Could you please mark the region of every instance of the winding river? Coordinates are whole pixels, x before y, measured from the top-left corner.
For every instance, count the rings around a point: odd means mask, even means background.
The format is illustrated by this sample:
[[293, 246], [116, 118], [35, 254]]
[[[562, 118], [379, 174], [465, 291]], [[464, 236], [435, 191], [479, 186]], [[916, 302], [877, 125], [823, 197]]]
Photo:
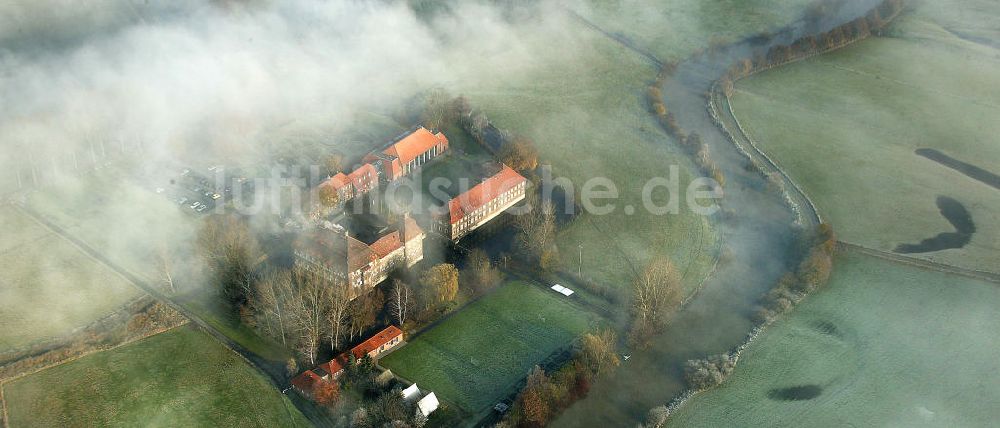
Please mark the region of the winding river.
[[[724, 206], [735, 215], [720, 225], [729, 254], [695, 297], [678, 315], [650, 350], [634, 353], [615, 373], [614, 377], [597, 381], [588, 396], [574, 404], [552, 423], [559, 427], [590, 426], [633, 426], [643, 418], [651, 407], [666, 404], [683, 391], [682, 364], [689, 359], [727, 351], [742, 343], [752, 327], [750, 319], [757, 298], [802, 258], [795, 251], [794, 241], [796, 216], [778, 192], [769, 187], [760, 172], [746, 169], [747, 158], [716, 125], [707, 109], [705, 95], [733, 62], [755, 52], [764, 51], [775, 45], [786, 44], [808, 34], [819, 34], [863, 15], [879, 2], [872, 0], [856, 0], [841, 5], [837, 13], [817, 21], [802, 19], [767, 37], [753, 37], [730, 45], [713, 54], [694, 57], [680, 64], [673, 78], [667, 79], [662, 91], [668, 109], [674, 113], [680, 126], [688, 132], [697, 132], [709, 147], [714, 159], [727, 177]], [[815, 223], [814, 217], [804, 216], [807, 226]]]

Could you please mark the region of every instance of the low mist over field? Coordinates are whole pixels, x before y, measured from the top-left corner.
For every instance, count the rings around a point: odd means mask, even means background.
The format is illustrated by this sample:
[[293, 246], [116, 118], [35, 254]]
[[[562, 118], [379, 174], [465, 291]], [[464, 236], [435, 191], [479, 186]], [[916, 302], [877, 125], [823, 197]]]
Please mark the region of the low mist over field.
[[491, 50], [489, 39], [515, 45], [517, 39], [494, 8], [464, 6], [461, 19], [446, 19], [441, 24], [452, 34], [464, 25], [476, 26], [472, 37], [451, 38], [421, 21], [405, 3], [297, 2], [211, 4], [185, 1], [161, 7], [113, 1], [52, 6], [39, 1], [5, 5], [0, 44], [12, 46], [0, 55], [0, 101], [5, 107], [0, 120], [0, 133], [5, 153], [31, 151], [41, 160], [47, 155], [87, 149], [96, 141], [138, 143], [158, 155], [188, 151], [253, 160], [265, 132], [302, 123], [333, 131], [349, 126], [353, 113], [367, 109], [384, 110], [422, 89], [458, 78], [464, 71], [447, 63], [446, 50]]

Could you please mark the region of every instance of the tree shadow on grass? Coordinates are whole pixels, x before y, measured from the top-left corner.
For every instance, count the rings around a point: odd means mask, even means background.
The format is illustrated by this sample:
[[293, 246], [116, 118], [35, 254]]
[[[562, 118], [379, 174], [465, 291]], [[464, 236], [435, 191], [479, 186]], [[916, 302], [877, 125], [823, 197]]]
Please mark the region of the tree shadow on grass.
[[924, 253], [950, 249], [962, 248], [970, 242], [972, 236], [975, 232], [976, 228], [969, 212], [960, 202], [952, 198], [940, 195], [937, 199], [938, 207], [941, 213], [952, 225], [957, 230], [953, 232], [944, 232], [915, 244], [901, 244], [896, 247], [894, 252], [903, 254]]
[[792, 387], [769, 390], [767, 394], [768, 398], [777, 401], [797, 401], [810, 400], [817, 397], [822, 394], [823, 388], [818, 385], [801, 385]]

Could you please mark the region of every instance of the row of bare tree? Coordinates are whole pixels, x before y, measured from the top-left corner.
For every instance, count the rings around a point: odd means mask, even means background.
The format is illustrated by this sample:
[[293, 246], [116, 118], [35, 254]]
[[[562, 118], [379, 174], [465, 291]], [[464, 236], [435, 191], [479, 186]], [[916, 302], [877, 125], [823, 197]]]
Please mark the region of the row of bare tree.
[[903, 8], [902, 0], [885, 0], [863, 16], [834, 28], [822, 34], [805, 36], [788, 45], [781, 45], [770, 48], [767, 52], [737, 61], [720, 81], [720, 86], [727, 97], [733, 94], [735, 81], [752, 74], [778, 65], [826, 51], [832, 50], [881, 32], [892, 17], [896, 16]]

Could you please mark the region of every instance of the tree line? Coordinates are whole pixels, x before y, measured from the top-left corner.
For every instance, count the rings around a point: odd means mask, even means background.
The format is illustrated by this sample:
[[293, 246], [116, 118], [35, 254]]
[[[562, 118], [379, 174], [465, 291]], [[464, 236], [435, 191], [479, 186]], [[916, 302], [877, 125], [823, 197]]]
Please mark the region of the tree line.
[[609, 376], [620, 363], [616, 350], [617, 338], [612, 330], [601, 330], [583, 335], [575, 347], [571, 358], [549, 373], [537, 366], [529, 373], [523, 387], [518, 394], [510, 411], [496, 427], [522, 427], [531, 428], [545, 426], [557, 415], [575, 402], [585, 397], [589, 393], [592, 382], [598, 377]]
[[808, 35], [800, 38], [790, 44], [774, 46], [767, 51], [738, 61], [729, 68], [719, 82], [722, 91], [728, 97], [733, 95], [735, 81], [760, 71], [785, 63], [837, 48], [882, 32], [891, 19], [901, 11], [903, 6], [902, 0], [885, 0], [864, 15], [818, 35]]
[[661, 89], [666, 81], [676, 70], [677, 64], [671, 62], [664, 64], [657, 76], [656, 80], [647, 88], [647, 97], [652, 114], [656, 117], [658, 122], [667, 134], [673, 136], [684, 150], [693, 160], [701, 171], [714, 179], [722, 187], [725, 183], [725, 176], [721, 169], [714, 160], [707, 146], [696, 132], [687, 133], [680, 127], [674, 114], [666, 108]]

